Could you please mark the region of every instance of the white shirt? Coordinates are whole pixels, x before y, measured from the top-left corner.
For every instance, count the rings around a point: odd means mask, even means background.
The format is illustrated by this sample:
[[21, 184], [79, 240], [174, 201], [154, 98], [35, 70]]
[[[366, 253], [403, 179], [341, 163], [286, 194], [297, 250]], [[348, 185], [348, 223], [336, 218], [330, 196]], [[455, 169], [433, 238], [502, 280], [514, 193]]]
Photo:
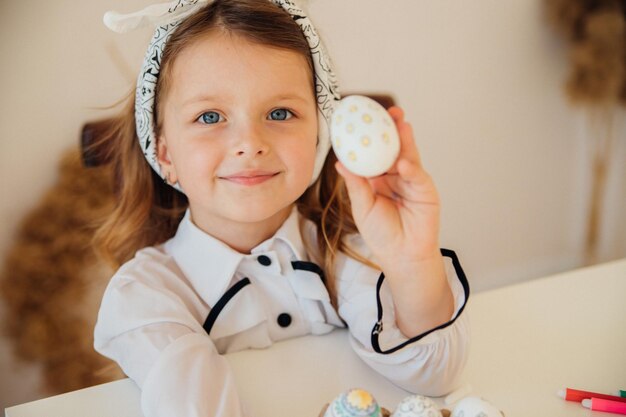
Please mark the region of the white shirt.
[[[316, 247], [316, 228], [310, 220], [304, 220], [302, 234], [299, 227], [300, 215], [296, 207], [274, 236], [255, 247], [250, 254], [241, 254], [193, 225], [188, 209], [174, 237], [161, 245], [142, 249], [116, 272], [105, 291], [95, 330], [95, 349], [118, 363], [126, 374], [141, 387], [142, 409], [146, 417], [236, 416], [253, 414], [254, 410], [243, 411], [228, 363], [221, 354], [252, 348], [264, 348], [279, 340], [311, 334], [324, 334], [338, 327], [348, 326], [352, 348], [368, 365], [395, 384], [409, 391], [427, 395], [442, 395], [450, 391], [466, 360], [469, 331], [466, 314], [461, 314], [469, 295], [469, 286], [454, 252], [443, 250], [448, 282], [453, 293], [455, 306], [451, 322], [411, 339], [402, 334], [396, 324], [391, 293], [381, 273], [343, 254], [338, 254], [335, 273], [338, 298], [338, 312], [332, 307], [320, 268], [310, 262], [302, 239], [307, 239]], [[348, 244], [364, 257], [373, 260], [371, 253], [359, 235], [351, 235]], [[373, 348], [376, 342], [380, 345], [379, 352]]]

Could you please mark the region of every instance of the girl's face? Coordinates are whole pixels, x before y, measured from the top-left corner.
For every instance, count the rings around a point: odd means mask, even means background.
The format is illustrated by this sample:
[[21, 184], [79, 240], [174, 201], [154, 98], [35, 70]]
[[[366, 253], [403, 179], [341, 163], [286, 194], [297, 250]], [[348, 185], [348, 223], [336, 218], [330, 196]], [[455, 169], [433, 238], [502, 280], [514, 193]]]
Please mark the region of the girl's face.
[[162, 170], [170, 175], [170, 182], [178, 181], [188, 198], [193, 221], [205, 231], [238, 223], [265, 223], [279, 224], [286, 218], [295, 200], [301, 196], [311, 182], [316, 152], [317, 132], [317, 107], [312, 85], [312, 77], [305, 58], [296, 52], [254, 44], [241, 37], [218, 32], [202, 38], [186, 48], [177, 56], [171, 71], [170, 89], [164, 98], [162, 130], [158, 140], [158, 152]]

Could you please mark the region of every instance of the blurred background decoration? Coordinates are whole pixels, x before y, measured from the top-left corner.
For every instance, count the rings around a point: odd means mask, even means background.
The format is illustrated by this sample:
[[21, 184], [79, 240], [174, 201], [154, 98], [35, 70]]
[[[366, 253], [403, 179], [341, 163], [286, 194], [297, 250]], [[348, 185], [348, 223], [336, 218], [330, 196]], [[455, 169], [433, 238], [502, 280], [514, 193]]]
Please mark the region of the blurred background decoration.
[[612, 152], [619, 137], [624, 138], [623, 132], [615, 132], [615, 117], [620, 108], [626, 107], [626, 0], [544, 0], [549, 23], [565, 38], [569, 49], [570, 70], [565, 85], [565, 90], [571, 102], [582, 107], [585, 111], [591, 136], [591, 173], [592, 177], [588, 211], [585, 247], [585, 263], [589, 265], [594, 264], [597, 260], [606, 184]]
[[110, 210], [114, 201], [111, 172], [107, 166], [88, 168], [83, 165], [80, 148], [67, 150], [60, 161], [58, 179], [44, 194], [34, 208], [25, 214], [6, 256], [0, 275], [0, 291], [5, 307], [5, 318], [3, 330], [10, 338], [15, 357], [27, 363], [35, 363], [40, 365], [42, 375], [40, 388], [45, 395], [54, 395], [106, 382], [124, 377], [117, 365], [95, 352], [93, 348], [93, 329], [101, 296], [112, 272], [104, 263], [98, 260], [91, 245], [91, 239], [99, 218]]

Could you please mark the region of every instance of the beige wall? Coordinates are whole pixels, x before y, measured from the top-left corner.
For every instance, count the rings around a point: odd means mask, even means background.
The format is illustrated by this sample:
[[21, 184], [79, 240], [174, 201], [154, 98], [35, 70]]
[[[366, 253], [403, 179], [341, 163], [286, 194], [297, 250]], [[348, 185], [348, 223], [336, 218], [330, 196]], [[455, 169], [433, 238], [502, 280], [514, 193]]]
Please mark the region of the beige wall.
[[[588, 140], [593, 136], [582, 113], [567, 106], [561, 88], [567, 69], [565, 46], [549, 31], [541, 17], [541, 0], [494, 1], [482, 0], [467, 3], [449, 0], [430, 1], [406, 0], [311, 0], [310, 11], [332, 55], [344, 91], [392, 92], [412, 123], [424, 163], [437, 183], [443, 202], [441, 243], [458, 252], [474, 290], [483, 290], [576, 267], [581, 264], [588, 165]], [[57, 159], [63, 150], [76, 145], [82, 123], [109, 114], [93, 108], [111, 104], [123, 96], [135, 78], [150, 33], [149, 29], [126, 35], [111, 34], [100, 22], [103, 12], [110, 9], [126, 12], [151, 3], [146, 0], [50, 1], [23, 0], [18, 2], [0, 1], [0, 133], [0, 180], [2, 185], [0, 255], [8, 248], [17, 222], [54, 180]], [[601, 261], [626, 256], [626, 191], [624, 166], [626, 147], [622, 136], [609, 182]], [[0, 407], [36, 398], [34, 371], [25, 371], [3, 354], [1, 374], [17, 377], [1, 378]], [[624, 137], [625, 117], [621, 112], [616, 121], [617, 131]]]

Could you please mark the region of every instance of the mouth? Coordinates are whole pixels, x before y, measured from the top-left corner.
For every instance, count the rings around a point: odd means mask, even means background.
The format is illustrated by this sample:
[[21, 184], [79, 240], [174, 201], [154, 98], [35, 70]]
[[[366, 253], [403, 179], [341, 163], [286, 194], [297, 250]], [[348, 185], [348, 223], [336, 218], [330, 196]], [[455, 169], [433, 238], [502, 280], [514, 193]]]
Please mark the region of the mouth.
[[248, 186], [257, 185], [265, 182], [277, 176], [281, 172], [259, 171], [245, 171], [243, 172], [239, 172], [231, 175], [225, 176], [220, 176], [219, 178], [236, 184]]

